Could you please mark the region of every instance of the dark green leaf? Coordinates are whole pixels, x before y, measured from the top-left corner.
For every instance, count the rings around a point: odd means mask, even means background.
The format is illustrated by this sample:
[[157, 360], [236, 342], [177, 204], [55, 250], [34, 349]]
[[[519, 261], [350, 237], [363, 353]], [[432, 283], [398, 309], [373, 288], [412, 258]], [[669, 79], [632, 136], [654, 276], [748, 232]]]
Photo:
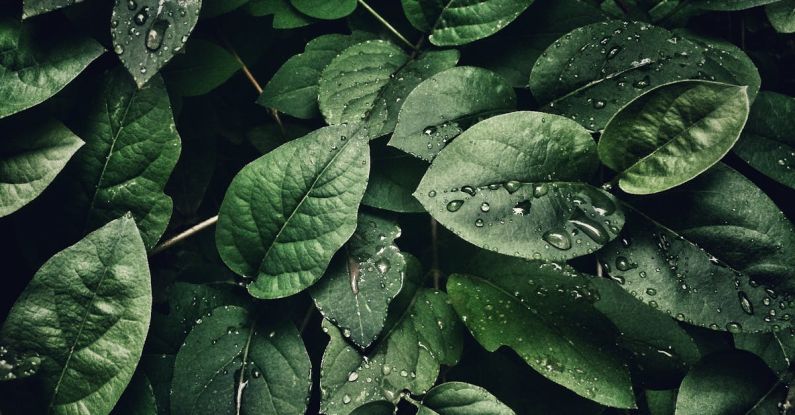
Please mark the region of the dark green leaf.
[[111, 34], [113, 38], [114, 51], [132, 76], [139, 88], [149, 81], [174, 55], [182, 49], [197, 22], [201, 6], [201, 0], [120, 0], [115, 3], [111, 20]]
[[145, 374], [140, 371], [137, 371], [111, 413], [111, 415], [155, 415], [158, 413], [154, 394], [151, 383]]
[[717, 79], [724, 83], [748, 87], [749, 101], [753, 102], [760, 90], [761, 80], [759, 72], [755, 64], [744, 51], [728, 41], [702, 36], [686, 31], [676, 31], [703, 48], [705, 60], [701, 69], [703, 76], [698, 77], [708, 80], [713, 80]]
[[751, 166], [780, 183], [795, 189], [795, 132], [795, 100], [787, 96], [771, 92], [761, 92], [752, 106], [747, 124], [740, 139], [735, 147], [734, 152]]
[[781, 0], [694, 0], [693, 3], [696, 6], [706, 10], [729, 11], [733, 11], [747, 9], [780, 1]]
[[271, 152], [281, 145], [287, 142], [305, 136], [313, 130], [303, 125], [283, 122], [284, 132], [277, 123], [264, 124], [253, 128], [246, 134], [248, 140], [261, 154], [265, 154]]
[[49, 16], [22, 23], [16, 18], [0, 16], [0, 45], [2, 45], [2, 58], [0, 68], [3, 74], [0, 90], [0, 119], [43, 102], [57, 93], [76, 77], [93, 61], [104, 52], [102, 46], [92, 39], [81, 35], [71, 27], [59, 16]]
[[0, 332], [0, 343], [23, 353], [35, 353], [41, 360], [38, 376], [40, 380], [40, 396], [51, 414], [104, 414], [109, 413], [131, 379], [141, 353], [149, 324], [152, 300], [150, 278], [145, 249], [132, 217], [124, 216], [89, 234], [84, 239], [54, 256], [41, 267], [12, 308]]
[[366, 137], [375, 138], [392, 132], [395, 127], [399, 112], [407, 95], [425, 79], [437, 73], [455, 66], [459, 57], [457, 50], [434, 51], [426, 52], [414, 60], [394, 44], [379, 40], [371, 40], [350, 47], [341, 52], [322, 72], [319, 83], [319, 106], [328, 124], [354, 123], [362, 121]]
[[340, 19], [349, 15], [356, 9], [357, 4], [357, 0], [290, 0], [291, 4], [299, 11], [311, 17], [328, 20]]
[[472, 334], [485, 349], [493, 352], [503, 345], [512, 348], [538, 373], [580, 395], [605, 405], [626, 408], [635, 407], [628, 370], [614, 345], [616, 335], [613, 325], [593, 308], [594, 295], [586, 279], [556, 264], [544, 264], [482, 253], [471, 260], [467, 274], [452, 274], [447, 283], [447, 289], [454, 307]]
[[749, 101], [746, 87], [700, 81], [682, 81], [655, 88], [634, 100], [624, 107], [608, 122], [600, 139], [598, 149], [600, 159], [609, 167], [619, 173], [618, 183], [623, 191], [634, 194], [646, 194], [657, 193], [680, 185], [694, 178], [719, 161], [731, 148], [738, 139], [749, 115]]
[[202, 19], [214, 17], [231, 12], [246, 4], [250, 0], [204, 0], [201, 10], [200, 16]]
[[285, 144], [244, 167], [230, 184], [220, 210], [216, 234], [218, 251], [227, 266], [240, 275], [254, 280], [248, 285], [249, 292], [257, 298], [277, 298], [296, 294], [316, 282], [323, 274], [335, 252], [345, 243], [355, 230], [358, 207], [366, 187], [369, 168], [369, 149], [362, 139], [351, 137], [352, 126], [342, 125], [324, 128]]
[[371, 171], [369, 183], [362, 201], [364, 205], [395, 212], [408, 213], [420, 213], [425, 211], [421, 204], [412, 195], [428, 167], [426, 163], [391, 147], [386, 146], [381, 143], [371, 143], [371, 152], [373, 159], [373, 170]]
[[40, 195], [59, 173], [77, 150], [85, 143], [59, 122], [55, 121], [45, 121], [35, 125], [27, 125], [2, 132], [5, 137], [0, 141], [0, 217], [8, 215], [19, 209]]
[[430, 33], [429, 39], [432, 44], [439, 46], [463, 45], [490, 36], [503, 28], [515, 19], [532, 4], [534, 0], [483, 0], [474, 2], [466, 0], [401, 0], [406, 16], [416, 29]]
[[734, 334], [734, 343], [736, 348], [751, 352], [763, 359], [768, 366], [778, 375], [784, 374], [788, 370], [795, 355], [795, 336], [790, 329], [779, 332], [759, 334], [748, 334], [740, 333]]
[[260, 16], [273, 15], [273, 28], [278, 29], [292, 29], [306, 26], [314, 22], [314, 20], [302, 14], [295, 10], [288, 0], [250, 0], [246, 7], [249, 13], [254, 16]]
[[211, 315], [200, 319], [191, 331], [177, 355], [174, 368], [171, 402], [172, 415], [249, 414], [273, 413], [301, 415], [305, 413], [311, 385], [311, 364], [300, 335], [292, 323], [283, 319], [261, 317], [253, 315], [244, 308], [233, 306], [223, 306], [212, 311]]
[[183, 96], [194, 96], [206, 94], [225, 82], [240, 69], [240, 65], [231, 53], [222, 47], [210, 41], [198, 38], [193, 38], [185, 45], [185, 53], [177, 56], [173, 60], [163, 72], [168, 85], [176, 93]]
[[514, 411], [501, 402], [485, 389], [475, 385], [461, 382], [447, 382], [432, 388], [423, 398], [419, 414], [436, 415], [515, 415]]
[[771, 24], [778, 33], [791, 33], [795, 32], [795, 0], [782, 0], [765, 6], [765, 11]]
[[338, 254], [324, 277], [310, 291], [317, 307], [323, 316], [342, 330], [344, 336], [363, 349], [369, 346], [380, 334], [386, 321], [388, 307], [392, 300], [400, 291], [406, 269], [406, 259], [395, 244], [395, 240], [401, 235], [401, 230], [395, 222], [370, 214], [360, 213], [358, 219], [356, 230], [345, 248]]
[[714, 415], [737, 414], [778, 414], [777, 403], [784, 398], [784, 385], [777, 385], [776, 377], [758, 357], [746, 352], [736, 351], [709, 355], [690, 371], [681, 384], [676, 403], [676, 415]]
[[462, 238], [482, 248], [509, 255], [532, 259], [563, 260], [591, 253], [614, 238], [623, 224], [623, 215], [612, 196], [583, 182], [588, 180], [595, 170], [597, 162], [595, 145], [587, 131], [575, 122], [559, 116], [534, 112], [515, 112], [490, 118], [475, 125], [444, 148], [428, 170], [414, 195], [435, 219]]
[[501, 77], [487, 70], [473, 67], [456, 67], [441, 72], [423, 81], [407, 96], [399, 114], [395, 131], [388, 144], [424, 160], [431, 161], [446, 144], [471, 125], [493, 115], [514, 110], [516, 106], [516, 96], [510, 85]]

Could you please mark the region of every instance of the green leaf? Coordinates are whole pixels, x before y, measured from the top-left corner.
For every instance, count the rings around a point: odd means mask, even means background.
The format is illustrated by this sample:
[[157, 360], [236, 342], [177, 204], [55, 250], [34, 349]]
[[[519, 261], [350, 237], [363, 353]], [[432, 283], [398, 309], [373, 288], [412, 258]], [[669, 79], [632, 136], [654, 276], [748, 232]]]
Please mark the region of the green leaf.
[[407, 95], [426, 78], [456, 65], [459, 57], [457, 50], [434, 51], [426, 52], [414, 60], [394, 44], [379, 40], [370, 40], [352, 46], [342, 51], [322, 72], [319, 83], [318, 98], [320, 110], [328, 124], [333, 125], [337, 124], [363, 122], [363, 129], [368, 137], [375, 138], [392, 132], [397, 121], [398, 114]]
[[166, 81], [172, 91], [182, 96], [194, 96], [203, 95], [222, 85], [240, 69], [240, 65], [231, 53], [222, 47], [210, 41], [199, 38], [193, 38], [185, 46], [185, 53], [177, 56], [173, 60], [163, 72]]
[[426, 163], [391, 147], [386, 146], [380, 143], [371, 143], [371, 152], [373, 159], [373, 169], [370, 174], [370, 179], [362, 201], [364, 205], [400, 213], [421, 213], [425, 212], [424, 208], [412, 195], [428, 167]]
[[[418, 277], [416, 273], [405, 277], [407, 285], [393, 304], [391, 318], [391, 328], [379, 343], [364, 356], [346, 343], [342, 333], [328, 322], [323, 321], [323, 329], [330, 337], [321, 365], [321, 413], [344, 415], [350, 414], [357, 408], [371, 402], [387, 401], [395, 405], [401, 398], [401, 392], [408, 391], [413, 394], [423, 394], [435, 384], [441, 365], [453, 366], [459, 361], [462, 348], [462, 329], [444, 292], [419, 287]], [[404, 305], [403, 309], [393, 307], [397, 304]]]
[[278, 124], [274, 123], [260, 125], [253, 128], [247, 132], [246, 136], [249, 142], [258, 150], [260, 154], [265, 154], [271, 152], [281, 145], [287, 142], [304, 136], [312, 132], [310, 128], [300, 124], [283, 122], [284, 132]]
[[350, 35], [328, 34], [317, 37], [306, 44], [305, 51], [288, 59], [273, 76], [265, 87], [262, 95], [258, 98], [257, 103], [264, 106], [275, 109], [298, 118], [308, 119], [317, 117], [320, 113], [318, 107], [318, 83], [323, 69], [343, 50], [370, 37], [366, 32], [355, 32]]
[[0, 217], [8, 215], [21, 208], [41, 194], [61, 171], [77, 150], [85, 143], [59, 122], [49, 120], [33, 125], [24, 125], [4, 131], [4, 139], [0, 141]]
[[512, 88], [502, 77], [484, 69], [472, 67], [455, 67], [439, 73], [423, 81], [407, 96], [399, 114], [395, 131], [388, 144], [427, 161], [432, 160], [445, 145], [472, 124], [496, 114], [512, 111], [516, 108], [516, 96]]
[[775, 30], [780, 33], [795, 33], [795, 0], [783, 0], [770, 4], [764, 7], [769, 21]]
[[656, 389], [660, 388], [677, 387], [688, 368], [702, 357], [693, 338], [669, 316], [654, 309], [639, 301], [620, 287], [618, 283], [604, 279], [598, 278], [589, 281], [598, 291], [600, 299], [593, 305], [616, 326], [621, 334], [618, 339], [618, 345], [629, 353], [635, 368], [635, 381], [639, 380], [646, 386]]
[[158, 413], [153, 388], [147, 376], [140, 371], [137, 371], [111, 413], [111, 415], [155, 415]]
[[612, 196], [583, 182], [589, 179], [597, 165], [595, 144], [587, 131], [575, 122], [559, 116], [534, 112], [516, 112], [493, 117], [474, 125], [442, 150], [424, 176], [414, 195], [435, 219], [462, 238], [482, 248], [508, 255], [532, 259], [564, 260], [591, 253], [614, 238], [623, 224], [623, 215]]
[[311, 363], [298, 330], [288, 320], [255, 316], [242, 307], [224, 306], [215, 309], [192, 329], [176, 357], [172, 386], [171, 411], [174, 415], [279, 413], [277, 414], [305, 414], [311, 386]]
[[795, 133], [795, 119], [795, 99], [790, 97], [772, 92], [761, 92], [751, 108], [749, 119], [740, 139], [734, 148], [734, 152], [752, 167], [778, 182], [795, 189]]
[[323, 274], [335, 252], [345, 243], [355, 230], [358, 207], [366, 187], [369, 170], [369, 149], [362, 139], [351, 136], [352, 127], [341, 125], [321, 129], [286, 144], [250, 163], [239, 172], [230, 185], [220, 209], [216, 235], [217, 248], [223, 260], [235, 273], [254, 280], [248, 286], [249, 293], [258, 298], [278, 298], [296, 294], [316, 282]]
[[684, 79], [697, 79], [708, 78], [715, 81], [733, 83], [738, 76], [724, 68], [707, 73], [703, 71], [718, 66], [710, 61], [707, 67], [707, 55], [718, 53], [661, 28], [638, 22], [612, 21], [593, 24], [576, 29], [558, 40], [543, 53], [533, 68], [530, 78], [530, 88], [535, 98], [545, 104], [544, 110], [571, 117], [592, 130], [601, 130], [612, 116], [621, 108], [653, 87]]
[[0, 66], [3, 80], [0, 84], [0, 119], [39, 104], [56, 94], [75, 78], [93, 61], [104, 52], [102, 46], [91, 38], [82, 36], [60, 16], [47, 16], [23, 23], [14, 18], [0, 16], [0, 40], [3, 56]]
[[273, 21], [272, 26], [276, 29], [292, 29], [307, 26], [315, 21], [311, 18], [302, 14], [295, 10], [288, 0], [250, 0], [246, 6], [247, 11], [253, 16], [258, 16], [273, 15]]
[[82, 0], [23, 0], [23, 13], [22, 18], [25, 19], [56, 10], [84, 1]]
[[767, 4], [775, 3], [781, 0], [694, 0], [692, 4], [705, 10], [730, 11], [743, 10]]
[[620, 110], [607, 124], [598, 144], [599, 157], [607, 166], [620, 173], [618, 183], [623, 191], [634, 194], [648, 194], [661, 192], [680, 185], [694, 178], [716, 163], [727, 154], [739, 137], [749, 115], [749, 101], [746, 87], [700, 81], [682, 81], [658, 87], [639, 97]]
[[38, 374], [41, 389], [39, 395], [52, 414], [106, 414], [110, 412], [130, 380], [140, 357], [149, 324], [152, 299], [149, 272], [145, 249], [132, 217], [126, 215], [87, 235], [84, 239], [50, 258], [38, 271], [12, 308], [0, 334], [0, 342], [16, 350], [37, 354], [42, 361]]
[[777, 405], [784, 397], [784, 385], [777, 385], [776, 377], [759, 358], [747, 352], [735, 351], [709, 355], [690, 371], [681, 384], [676, 402], [676, 415], [705, 415], [762, 413], [771, 414], [778, 413]]
[[430, 33], [429, 39], [432, 44], [439, 46], [463, 45], [492, 35], [503, 28], [515, 19], [532, 4], [534, 0], [483, 0], [475, 2], [464, 0], [402, 0], [403, 9], [407, 17], [414, 27], [421, 31]]
[[356, 8], [357, 4], [357, 0], [290, 0], [290, 3], [299, 11], [311, 17], [327, 20], [333, 20], [342, 18], [351, 14]]
[[145, 354], [142, 355], [139, 365], [140, 369], [145, 373], [150, 382], [154, 396], [159, 415], [170, 415], [170, 401], [173, 371], [175, 355], [165, 354]]
[[181, 146], [172, 115], [169, 98], [161, 77], [156, 77], [145, 87], [138, 90], [122, 70], [116, 69], [103, 76], [101, 89], [88, 100], [90, 107], [86, 116], [69, 125], [86, 143], [77, 153], [63, 175], [64, 179], [59, 188], [64, 196], [64, 212], [72, 221], [58, 225], [78, 233], [97, 228], [128, 211], [135, 217], [147, 250], [153, 248], [164, 232], [171, 216], [172, 200], [162, 192], [178, 159]]
[[113, 39], [114, 51], [132, 76], [139, 88], [148, 82], [177, 52], [181, 51], [198, 20], [202, 0], [121, 0], [115, 3], [111, 20], [111, 34]]
[[705, 76], [700, 77], [709, 80], [718, 79], [722, 82], [734, 85], [747, 86], [748, 90], [749, 101], [753, 102], [759, 92], [761, 84], [761, 78], [757, 67], [748, 55], [741, 49], [729, 42], [724, 40], [701, 36], [684, 30], [678, 30], [675, 32], [680, 33], [688, 39], [703, 47], [705, 61], [701, 67], [701, 71]]
[[431, 389], [423, 398], [418, 415], [515, 415], [514, 411], [501, 402], [485, 389], [475, 385], [461, 382], [445, 382]]
[[401, 289], [406, 268], [406, 259], [395, 244], [395, 240], [400, 236], [401, 230], [395, 221], [381, 218], [372, 214], [360, 213], [358, 219], [356, 230], [345, 248], [337, 255], [325, 277], [312, 287], [310, 292], [320, 313], [343, 331], [344, 336], [363, 349], [372, 344], [381, 332], [386, 321], [388, 306]]
[[783, 375], [789, 368], [795, 356], [795, 335], [789, 329], [785, 331], [759, 334], [752, 334], [738, 333], [733, 335], [735, 347], [739, 349], [748, 351], [755, 354], [765, 361], [769, 368], [773, 370], [777, 375]]
[[650, 415], [674, 415], [677, 394], [677, 390], [644, 390], [645, 398], [645, 412], [640, 412]]
[[[749, 278], [750, 271], [770, 277], [787, 272], [774, 262], [768, 263], [777, 253], [774, 245], [772, 258], [763, 256], [758, 264], [753, 257], [734, 249], [757, 250], [762, 253], [781, 240], [754, 229], [760, 224], [739, 219], [739, 215], [712, 210], [719, 203], [744, 215], [761, 206], [750, 203], [755, 198], [742, 188], [743, 183], [731, 177], [738, 174], [724, 167], [717, 167], [687, 185], [689, 194], [666, 193], [663, 207], [669, 211], [668, 215], [682, 216], [680, 212], [688, 212], [688, 218], [697, 218], [695, 223], [687, 223], [670, 229], [632, 209], [627, 209], [627, 221], [620, 241], [616, 240], [599, 253], [600, 259], [612, 277], [634, 296], [653, 307], [665, 312], [681, 321], [715, 330], [727, 330], [733, 332], [764, 332], [775, 331], [788, 324], [792, 307], [784, 294], [760, 284], [761, 280]], [[738, 268], [733, 268], [721, 259], [735, 263]], [[713, 250], [714, 243], [724, 248]], [[759, 222], [768, 226], [776, 226], [771, 223]]]
[[246, 4], [250, 0], [204, 0], [204, 3], [201, 8], [200, 18], [203, 19], [210, 18], [225, 14], [235, 10]]
[[487, 350], [492, 352], [503, 346], [511, 347], [538, 373], [580, 395], [604, 405], [623, 408], [635, 408], [635, 403], [628, 371], [615, 346], [615, 329], [592, 305], [594, 295], [586, 279], [556, 264], [544, 264], [483, 253], [474, 258], [468, 274], [452, 274], [448, 280], [447, 289], [453, 306], [477, 341]]

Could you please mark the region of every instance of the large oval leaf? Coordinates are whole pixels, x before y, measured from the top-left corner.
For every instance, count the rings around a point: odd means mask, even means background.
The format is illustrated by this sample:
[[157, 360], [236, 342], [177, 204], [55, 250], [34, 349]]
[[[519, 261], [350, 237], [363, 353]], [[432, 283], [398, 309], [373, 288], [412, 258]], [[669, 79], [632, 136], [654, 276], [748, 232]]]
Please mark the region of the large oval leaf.
[[423, 80], [441, 71], [455, 66], [459, 57], [458, 51], [452, 50], [426, 52], [414, 60], [393, 43], [379, 40], [370, 40], [352, 46], [342, 51], [323, 71], [319, 80], [318, 99], [320, 109], [328, 124], [334, 125], [344, 123], [362, 123], [368, 137], [373, 138], [390, 133], [395, 127], [399, 111], [407, 95]]
[[259, 298], [279, 298], [295, 294], [310, 286], [321, 277], [335, 252], [348, 240], [355, 230], [358, 207], [366, 187], [369, 170], [369, 149], [363, 139], [352, 137], [353, 127], [341, 125], [321, 129], [283, 145], [249, 164], [239, 172], [230, 185], [220, 209], [215, 241], [221, 258], [233, 271], [245, 277], [254, 279], [248, 286], [249, 293]]
[[487, 350], [493, 352], [503, 345], [512, 348], [538, 373], [580, 395], [604, 405], [631, 409], [635, 404], [629, 373], [615, 345], [617, 334], [612, 324], [593, 307], [595, 295], [586, 279], [555, 264], [544, 264], [483, 253], [471, 260], [467, 274], [452, 274], [446, 284], [453, 306], [475, 338]]
[[746, 87], [700, 81], [682, 81], [658, 87], [639, 97], [620, 110], [607, 124], [599, 142], [598, 150], [600, 159], [609, 167], [619, 173], [618, 183], [622, 190], [634, 194], [644, 194], [657, 193], [677, 186], [692, 179], [719, 161], [731, 148], [738, 139], [749, 115], [749, 101]]
[[5, 137], [0, 142], [0, 217], [5, 216], [19, 209], [40, 195], [59, 173], [77, 150], [85, 143], [59, 122], [55, 121], [46, 121], [37, 125], [22, 124], [11, 129], [5, 129], [2, 133]]
[[171, 411], [172, 415], [257, 414], [267, 413], [300, 415], [305, 413], [311, 385], [311, 363], [299, 333], [289, 320], [259, 317], [240, 307], [224, 306], [214, 309], [211, 314], [200, 319], [185, 340], [176, 357], [172, 384]]
[[111, 17], [111, 35], [113, 39], [114, 51], [132, 76], [138, 86], [142, 86], [158, 72], [174, 55], [182, 49], [198, 20], [201, 6], [201, 0], [130, 0], [116, 2]]
[[775, 3], [767, 5], [765, 9], [768, 19], [776, 31], [780, 33], [791, 33], [795, 32], [795, 1], [791, 0], [782, 0]]
[[324, 317], [343, 330], [343, 334], [359, 347], [366, 348], [374, 341], [381, 332], [387, 317], [387, 310], [392, 300], [400, 291], [406, 269], [406, 259], [395, 244], [395, 240], [400, 236], [401, 230], [394, 221], [385, 219], [370, 214], [360, 213], [356, 230], [347, 245], [337, 256], [323, 279], [313, 286], [310, 292], [318, 309]]
[[144, 244], [131, 216], [124, 216], [91, 233], [78, 243], [55, 255], [41, 267], [12, 308], [0, 334], [0, 343], [10, 346], [12, 350], [35, 353], [40, 359], [39, 379], [41, 389], [38, 396], [51, 414], [88, 415], [109, 413], [130, 381], [141, 354], [149, 323], [152, 301], [150, 277]]
[[767, 4], [779, 2], [781, 0], [695, 0], [693, 2], [695, 6], [708, 10], [729, 11], [743, 10]]
[[71, 27], [59, 16], [48, 16], [22, 23], [15, 17], [0, 16], [0, 42], [3, 46], [3, 56], [0, 66], [3, 76], [0, 86], [0, 119], [38, 104], [53, 96], [75, 78], [93, 61], [104, 52], [102, 46], [91, 38], [82, 36]]
[[423, 178], [414, 195], [434, 218], [465, 240], [486, 249], [509, 255], [532, 259], [563, 260], [591, 253], [615, 237], [623, 222], [623, 216], [612, 196], [583, 182], [588, 180], [596, 168], [595, 144], [587, 131], [575, 122], [559, 116], [534, 112], [515, 112], [490, 118], [475, 125], [442, 150]]
[[573, 118], [591, 130], [601, 130], [609, 119], [627, 103], [654, 87], [683, 79], [703, 79], [732, 83], [738, 76], [724, 68], [708, 73], [704, 71], [718, 66], [711, 63], [706, 68], [708, 47], [701, 46], [666, 30], [643, 23], [618, 21], [612, 21], [593, 24], [576, 29], [560, 38], [542, 54], [531, 72], [530, 87], [534, 96], [546, 105], [543, 109]]
[[734, 149], [736, 154], [754, 168], [780, 183], [795, 189], [795, 99], [787, 96], [772, 92], [761, 92], [751, 108], [748, 123]]
[[483, 0], [475, 2], [464, 0], [402, 0], [403, 8], [407, 17], [414, 27], [425, 32], [430, 32], [429, 40], [433, 45], [441, 46], [463, 45], [489, 36], [499, 31], [511, 22], [533, 3], [533, 0]]
[[510, 111], [516, 108], [516, 96], [512, 88], [502, 77], [487, 70], [473, 67], [456, 67], [441, 72], [420, 83], [406, 98], [399, 114], [395, 131], [388, 144], [424, 160], [431, 161], [445, 145], [472, 124], [496, 114]]

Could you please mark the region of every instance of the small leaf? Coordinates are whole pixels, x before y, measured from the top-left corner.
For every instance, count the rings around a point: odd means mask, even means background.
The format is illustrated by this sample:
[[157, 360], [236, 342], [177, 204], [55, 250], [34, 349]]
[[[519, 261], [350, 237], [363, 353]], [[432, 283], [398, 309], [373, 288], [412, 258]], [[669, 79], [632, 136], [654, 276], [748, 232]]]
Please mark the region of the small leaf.
[[3, 46], [3, 57], [0, 63], [0, 70], [3, 74], [3, 80], [0, 84], [0, 119], [39, 104], [56, 94], [81, 73], [87, 66], [104, 52], [102, 46], [92, 39], [81, 35], [60, 16], [47, 16], [23, 23], [14, 18], [0, 16], [0, 42]]
[[431, 389], [424, 397], [418, 414], [435, 415], [515, 415], [514, 411], [501, 402], [485, 389], [475, 385], [461, 382], [445, 382]]
[[319, 115], [318, 102], [318, 83], [323, 69], [343, 50], [370, 37], [366, 32], [355, 32], [350, 35], [328, 34], [317, 37], [306, 44], [305, 51], [288, 59], [273, 76], [265, 87], [263, 93], [257, 100], [258, 104], [275, 109], [298, 118], [309, 119]]
[[516, 96], [512, 88], [499, 76], [487, 70], [473, 67], [456, 67], [441, 72], [423, 81], [407, 96], [399, 114], [395, 131], [388, 144], [424, 160], [431, 161], [446, 144], [471, 125], [490, 116], [514, 110], [516, 106]]
[[372, 142], [371, 147], [371, 152], [373, 159], [373, 169], [370, 175], [370, 179], [362, 201], [364, 205], [395, 212], [406, 213], [421, 213], [425, 212], [424, 208], [412, 195], [428, 167], [426, 163], [391, 147], [386, 146], [382, 143]]
[[197, 22], [201, 6], [201, 0], [121, 0], [116, 2], [111, 19], [111, 34], [113, 38], [114, 51], [132, 76], [139, 88], [145, 84], [178, 52], [182, 49]]
[[780, 33], [795, 33], [795, 0], [782, 0], [775, 3], [769, 4], [764, 8], [767, 15], [768, 19], [775, 30]]
[[734, 11], [748, 9], [755, 7], [780, 1], [781, 0], [694, 0], [693, 3], [696, 6], [706, 10], [727, 11]]
[[515, 19], [532, 4], [534, 0], [483, 0], [476, 2], [461, 0], [401, 0], [406, 16], [416, 29], [426, 32], [430, 32], [429, 41], [436, 46], [449, 46], [466, 44], [490, 36], [503, 28]]
[[778, 413], [777, 404], [784, 399], [785, 389], [784, 384], [777, 384], [775, 376], [759, 358], [749, 353], [740, 351], [716, 353], [706, 357], [687, 374], [680, 387], [676, 402], [676, 415], [720, 415], [732, 413], [760, 413], [773, 414]]
[[391, 43], [379, 40], [371, 40], [351, 46], [340, 53], [322, 72], [319, 83], [319, 107], [329, 125], [363, 122], [363, 129], [368, 137], [375, 138], [389, 133], [394, 130], [399, 112], [407, 95], [425, 79], [437, 73], [455, 66], [459, 57], [457, 50], [429, 51], [413, 60], [399, 48]]
[[312, 287], [310, 292], [318, 309], [324, 317], [349, 335], [352, 342], [363, 349], [369, 346], [380, 334], [386, 320], [388, 307], [394, 297], [400, 292], [406, 267], [406, 259], [394, 242], [400, 235], [401, 231], [396, 222], [360, 212], [356, 230], [345, 248], [340, 251], [325, 277]]
[[746, 87], [700, 81], [682, 81], [658, 87], [639, 97], [620, 110], [607, 124], [599, 142], [598, 150], [600, 159], [609, 167], [619, 173], [618, 183], [622, 190], [634, 194], [647, 194], [656, 193], [673, 188], [694, 178], [719, 161], [731, 148], [738, 139], [748, 117], [749, 103]]
[[[703, 68], [712, 49], [703, 47], [669, 31], [643, 23], [620, 21], [612, 21], [593, 24], [576, 29], [560, 38], [543, 53], [533, 68], [530, 78], [530, 88], [535, 98], [545, 104], [543, 110], [571, 117], [590, 129], [595, 131], [603, 129], [608, 120], [622, 107], [651, 88], [684, 79], [697, 79], [708, 78], [715, 81], [733, 83], [737, 75], [725, 68], [708, 73], [703, 72]], [[706, 69], [718, 67], [713, 62]]]
[[171, 409], [173, 415], [188, 415], [248, 413], [272, 413], [301, 415], [305, 413], [311, 386], [311, 363], [298, 330], [289, 321], [257, 317], [243, 308], [235, 306], [224, 306], [215, 309], [192, 329], [176, 357], [172, 386]]
[[313, 284], [322, 276], [334, 254], [349, 238], [355, 230], [358, 207], [366, 187], [369, 170], [369, 149], [364, 141], [351, 135], [352, 127], [342, 125], [324, 128], [285, 144], [244, 167], [231, 182], [221, 207], [216, 232], [216, 241], [219, 253], [228, 267], [241, 276], [254, 279], [248, 286], [249, 293], [258, 298], [280, 298], [298, 293]]
[[356, 8], [357, 4], [357, 0], [290, 0], [291, 4], [299, 11], [311, 17], [327, 20], [333, 20], [342, 18], [351, 14]]
[[41, 381], [40, 397], [51, 414], [80, 414], [109, 413], [131, 379], [141, 353], [149, 324], [152, 300], [150, 278], [145, 249], [132, 217], [126, 215], [89, 234], [81, 241], [55, 255], [40, 268], [12, 308], [0, 334], [0, 343], [22, 352], [35, 354], [42, 360], [38, 375]]
[[612, 196], [583, 182], [588, 180], [596, 168], [595, 146], [589, 133], [575, 122], [559, 116], [534, 112], [516, 112], [493, 117], [474, 125], [442, 150], [424, 176], [414, 195], [437, 221], [465, 240], [478, 246], [499, 253], [531, 259], [563, 260], [591, 253], [614, 238], [623, 224], [623, 215]]
[[25, 125], [7, 130], [1, 134], [5, 136], [0, 142], [0, 217], [8, 215], [19, 209], [40, 195], [60, 172], [78, 149], [85, 143], [59, 122], [55, 121], [46, 121], [35, 125]]
[[173, 60], [163, 72], [165, 78], [170, 90], [182, 96], [196, 96], [206, 94], [224, 83], [240, 69], [240, 65], [231, 53], [213, 42], [196, 37], [186, 44], [185, 53], [177, 56]]
[[751, 352], [763, 359], [770, 369], [780, 376], [784, 375], [789, 368], [795, 356], [795, 334], [788, 330], [785, 331], [759, 334], [753, 334], [737, 333], [733, 335], [735, 347], [739, 349]]
[[273, 15], [273, 21], [272, 26], [276, 29], [292, 29], [307, 26], [314, 22], [314, 19], [304, 15], [299, 12], [290, 4], [289, 0], [249, 0], [246, 6], [247, 11], [253, 16], [260, 16]]
[[157, 415], [157, 406], [152, 386], [147, 376], [139, 370], [135, 374], [111, 413], [111, 415]]
[[734, 148], [734, 152], [752, 167], [778, 182], [795, 189], [795, 123], [795, 99], [790, 97], [772, 92], [761, 92], [752, 106], [747, 124], [740, 139]]

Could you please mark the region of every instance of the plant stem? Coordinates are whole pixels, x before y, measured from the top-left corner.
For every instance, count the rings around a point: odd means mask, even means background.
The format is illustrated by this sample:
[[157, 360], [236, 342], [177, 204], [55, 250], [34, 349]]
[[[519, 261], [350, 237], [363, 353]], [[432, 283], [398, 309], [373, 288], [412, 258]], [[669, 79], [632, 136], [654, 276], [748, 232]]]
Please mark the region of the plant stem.
[[431, 238], [432, 260], [432, 266], [431, 271], [433, 280], [433, 284], [435, 289], [440, 289], [440, 279], [441, 275], [439, 267], [438, 233], [438, 222], [433, 218], [430, 219]]
[[218, 220], [218, 214], [197, 224], [156, 246], [149, 254], [150, 257], [158, 254], [172, 247], [197, 233], [202, 231], [216, 224]]
[[299, 333], [302, 334], [305, 329], [310, 321], [314, 311], [315, 311], [315, 307], [314, 304], [310, 303], [310, 304], [303, 319], [299, 329]]
[[415, 50], [415, 46], [387, 21], [363, 0], [358, 0], [358, 2], [393, 34], [410, 48]]

